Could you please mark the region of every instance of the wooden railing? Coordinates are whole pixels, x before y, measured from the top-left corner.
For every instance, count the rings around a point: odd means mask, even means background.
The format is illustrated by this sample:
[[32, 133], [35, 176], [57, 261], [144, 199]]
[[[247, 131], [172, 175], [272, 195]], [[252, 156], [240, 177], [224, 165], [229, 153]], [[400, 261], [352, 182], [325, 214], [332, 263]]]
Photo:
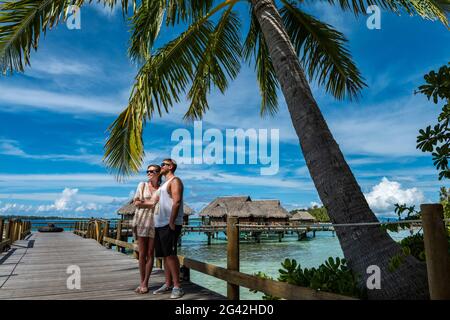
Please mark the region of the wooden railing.
[[[239, 227], [237, 218], [228, 217], [227, 236], [228, 240], [227, 251], [227, 268], [214, 265], [192, 259], [179, 255], [181, 270], [181, 280], [190, 281], [190, 270], [194, 270], [217, 278], [227, 282], [227, 297], [231, 300], [239, 300], [239, 288], [243, 287], [262, 292], [266, 294], [286, 299], [307, 300], [350, 300], [354, 298], [326, 292], [322, 292], [311, 289], [273, 280], [265, 279], [256, 276], [243, 273], [239, 271]], [[117, 250], [126, 249], [133, 251], [136, 258], [138, 257], [138, 246], [134, 243], [129, 243], [123, 238], [128, 236], [128, 231], [122, 232], [130, 227], [129, 222], [119, 221], [113, 229], [109, 220], [96, 219], [91, 221], [76, 223], [74, 233], [83, 237], [94, 239], [101, 244], [111, 248], [112, 245], [116, 246]], [[162, 268], [162, 259], [155, 259], [156, 267]]]
[[24, 239], [31, 231], [31, 221], [23, 221], [19, 219], [10, 219], [8, 220], [0, 218], [0, 253], [6, 249], [13, 243], [18, 240]]
[[[256, 276], [243, 273], [239, 271], [239, 223], [238, 218], [228, 216], [227, 227], [227, 268], [214, 265], [188, 258], [183, 256], [179, 256], [181, 267], [181, 279], [190, 281], [190, 269], [218, 278], [227, 282], [227, 299], [239, 300], [239, 287], [244, 287], [270, 295], [286, 299], [313, 300], [331, 300], [354, 299], [349, 297], [326, 292], [322, 292], [311, 289], [273, 280], [265, 279]], [[450, 299], [450, 261], [447, 232], [443, 218], [443, 209], [441, 204], [422, 204], [421, 209], [421, 216], [424, 236], [425, 250], [430, 295], [431, 299]], [[83, 237], [94, 239], [101, 244], [110, 248], [114, 245], [119, 250], [132, 250], [138, 258], [137, 244], [126, 241], [130, 230], [129, 222], [98, 219], [93, 219], [88, 221], [76, 221], [74, 227], [74, 233]], [[18, 219], [0, 219], [0, 253], [11, 245], [14, 241], [24, 239], [31, 231], [31, 222]], [[162, 261], [157, 258], [156, 267], [162, 267]]]
[[[190, 269], [218, 278], [227, 282], [227, 298], [233, 300], [239, 300], [239, 288], [244, 287], [284, 299], [307, 300], [351, 300], [351, 297], [315, 290], [269, 279], [264, 279], [256, 276], [243, 273], [239, 271], [240, 263], [239, 258], [239, 243], [240, 227], [238, 217], [227, 217], [227, 268], [206, 263], [182, 256], [178, 256], [180, 261], [181, 269], [181, 279], [190, 281]], [[443, 219], [443, 207], [439, 204], [422, 204], [421, 209], [421, 216], [424, 236], [425, 250], [430, 295], [431, 299], [450, 299], [450, 260], [447, 233]], [[128, 236], [129, 223], [119, 221], [113, 229], [109, 220], [91, 220], [77, 223], [74, 232], [81, 236], [96, 239], [99, 243], [109, 246], [114, 245], [118, 250], [125, 249], [132, 250], [137, 258], [137, 244], [127, 242], [124, 238]], [[157, 267], [162, 267], [162, 261], [157, 258]], [[125, 235], [122, 233], [126, 228]]]

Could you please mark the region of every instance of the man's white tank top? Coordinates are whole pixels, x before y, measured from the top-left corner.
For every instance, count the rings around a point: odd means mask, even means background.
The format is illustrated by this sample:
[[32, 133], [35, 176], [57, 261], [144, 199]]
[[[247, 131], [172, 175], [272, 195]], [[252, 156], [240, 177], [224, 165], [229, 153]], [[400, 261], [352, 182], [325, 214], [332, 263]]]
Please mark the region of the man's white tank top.
[[[168, 192], [167, 189], [169, 183], [174, 177], [170, 178], [172, 179], [167, 180], [164, 184], [160, 186], [159, 191], [159, 214], [154, 215], [154, 219], [155, 227], [162, 227], [168, 225], [169, 223], [172, 210], [173, 201]], [[175, 225], [183, 225], [183, 217], [184, 213], [183, 208], [183, 199], [179, 208], [177, 217], [175, 220]]]

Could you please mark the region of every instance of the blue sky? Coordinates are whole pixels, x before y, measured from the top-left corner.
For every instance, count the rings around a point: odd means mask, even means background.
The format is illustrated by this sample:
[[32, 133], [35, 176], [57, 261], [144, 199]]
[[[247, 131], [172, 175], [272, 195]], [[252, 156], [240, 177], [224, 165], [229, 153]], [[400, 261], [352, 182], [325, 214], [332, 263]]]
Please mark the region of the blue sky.
[[[28, 214], [74, 216], [114, 216], [116, 210], [130, 195], [139, 181], [145, 179], [143, 172], [119, 184], [101, 162], [107, 127], [126, 104], [137, 68], [127, 57], [129, 30], [119, 10], [111, 11], [95, 5], [81, 8], [81, 30], [69, 30], [63, 23], [42, 38], [38, 52], [32, 54], [32, 66], [23, 73], [0, 78], [0, 214]], [[356, 18], [326, 4], [309, 5], [308, 11], [342, 31], [349, 40], [349, 48], [368, 85], [358, 102], [338, 102], [313, 83], [313, 92], [335, 138], [340, 146], [372, 208], [377, 214], [388, 215], [393, 212], [393, 203], [400, 202], [415, 204], [438, 200], [438, 189], [449, 182], [439, 181], [430, 156], [414, 149], [418, 130], [435, 122], [440, 109], [413, 91], [423, 82], [423, 74], [446, 63], [450, 55], [450, 33], [442, 24], [408, 16], [397, 16], [383, 11], [381, 17], [381, 30], [368, 30], [365, 18]], [[280, 110], [274, 118], [260, 118], [258, 90], [253, 69], [244, 65], [239, 76], [230, 86], [226, 94], [212, 92], [209, 101], [211, 107], [203, 120], [203, 129], [218, 129], [225, 134], [225, 129], [280, 129], [280, 163], [277, 175], [260, 176], [261, 164], [229, 165], [181, 164], [178, 173], [186, 185], [185, 201], [198, 211], [216, 196], [245, 194], [257, 199], [277, 198], [287, 209], [307, 207], [320, 201], [305, 164], [285, 103], [280, 93]], [[181, 120], [188, 104], [179, 102], [169, 114], [156, 118], [145, 128], [146, 163], [158, 163], [170, 154], [177, 141], [171, 141], [171, 132], [182, 127], [193, 133], [193, 125]], [[162, 33], [159, 44], [171, 38], [180, 31], [170, 29]], [[245, 15], [246, 9], [242, 6], [238, 9]]]

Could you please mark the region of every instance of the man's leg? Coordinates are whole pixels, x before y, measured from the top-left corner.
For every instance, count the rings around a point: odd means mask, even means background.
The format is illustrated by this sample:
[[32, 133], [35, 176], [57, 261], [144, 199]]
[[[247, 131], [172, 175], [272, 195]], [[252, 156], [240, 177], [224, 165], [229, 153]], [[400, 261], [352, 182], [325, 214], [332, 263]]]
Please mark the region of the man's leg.
[[159, 228], [155, 228], [155, 251], [156, 257], [163, 257], [163, 264], [165, 277], [165, 281], [164, 285], [160, 288], [154, 291], [153, 294], [161, 294], [170, 292], [171, 283], [171, 279], [170, 270], [168, 266], [167, 260], [165, 256], [165, 251], [163, 247], [167, 237], [167, 231], [163, 226]]
[[169, 257], [164, 257], [163, 260], [165, 278], [165, 282], [167, 286], [172, 286], [172, 280], [171, 271], [168, 265], [167, 258]]
[[165, 258], [166, 263], [168, 267], [167, 269], [168, 269], [174, 285], [174, 288], [180, 288], [179, 274], [180, 270], [180, 266], [179, 261], [177, 256], [169, 256]]

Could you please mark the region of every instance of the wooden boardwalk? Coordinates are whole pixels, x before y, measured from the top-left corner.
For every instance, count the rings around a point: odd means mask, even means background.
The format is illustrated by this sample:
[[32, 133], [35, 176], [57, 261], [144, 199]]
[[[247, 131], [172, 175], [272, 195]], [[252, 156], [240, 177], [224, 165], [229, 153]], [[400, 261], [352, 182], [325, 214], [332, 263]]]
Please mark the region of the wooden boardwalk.
[[[119, 252], [105, 248], [93, 239], [84, 239], [69, 232], [60, 233], [33, 233], [23, 240], [19, 240], [14, 243], [9, 251], [0, 254], [0, 299], [28, 299], [53, 300], [57, 299], [72, 300], [118, 299], [123, 300], [147, 300], [168, 299], [170, 295], [153, 295], [151, 292], [164, 283], [164, 275], [162, 269], [154, 269], [150, 281], [150, 293], [143, 295], [137, 294], [133, 291], [139, 283], [139, 273], [137, 261], [131, 257]], [[190, 282], [182, 282], [182, 286], [186, 293], [182, 299], [195, 300], [214, 300], [225, 299], [225, 297]], [[67, 279], [71, 274], [67, 272], [67, 268], [72, 265], [80, 266], [81, 275], [81, 289], [67, 289]]]

